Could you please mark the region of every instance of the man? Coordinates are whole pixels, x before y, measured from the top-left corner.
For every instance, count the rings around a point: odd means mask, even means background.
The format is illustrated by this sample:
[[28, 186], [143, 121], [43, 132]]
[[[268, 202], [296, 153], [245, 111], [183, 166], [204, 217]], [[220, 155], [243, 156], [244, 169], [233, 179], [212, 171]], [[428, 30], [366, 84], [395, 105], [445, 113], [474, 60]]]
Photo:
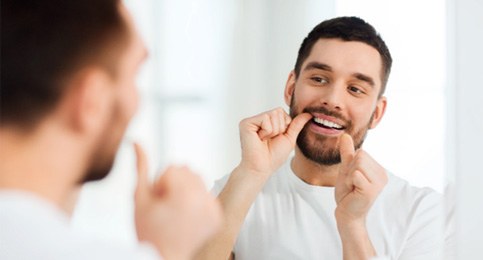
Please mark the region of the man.
[[138, 238], [142, 243], [134, 247], [119, 246], [75, 232], [68, 226], [72, 200], [80, 186], [85, 182], [103, 179], [110, 171], [120, 142], [138, 103], [135, 81], [138, 68], [146, 56], [146, 50], [125, 7], [117, 0], [47, 1], [5, 0], [1, 3], [2, 64], [1, 68], [0, 139], [0, 259], [160, 259], [189, 259], [208, 237], [216, 231], [221, 221], [221, 212], [215, 197], [206, 191], [200, 178], [184, 167], [170, 167], [153, 185], [148, 182], [146, 159], [140, 147], [136, 145], [138, 180], [135, 195], [135, 221]]
[[[391, 67], [392, 58], [384, 42], [371, 25], [356, 17], [341, 17], [325, 21], [316, 26], [307, 36], [300, 47], [294, 70], [289, 74], [284, 94], [286, 104], [290, 106], [290, 116], [279, 108], [243, 120], [240, 124], [242, 160], [230, 175], [215, 184], [214, 191], [219, 194], [226, 220], [224, 228], [204, 249], [198, 256], [205, 259], [293, 259], [369, 259], [375, 257], [386, 257], [392, 259], [439, 259], [442, 248], [441, 215], [440, 196], [431, 190], [412, 187], [405, 181], [388, 172], [373, 158], [361, 148], [368, 130], [376, 127], [383, 117], [387, 102], [384, 93]], [[295, 145], [294, 158], [286, 159]]]

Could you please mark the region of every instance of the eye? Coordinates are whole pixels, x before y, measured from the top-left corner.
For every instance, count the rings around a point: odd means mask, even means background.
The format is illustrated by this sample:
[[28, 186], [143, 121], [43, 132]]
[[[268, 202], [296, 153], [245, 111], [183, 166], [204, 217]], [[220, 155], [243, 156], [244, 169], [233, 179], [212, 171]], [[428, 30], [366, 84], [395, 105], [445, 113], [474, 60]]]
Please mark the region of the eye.
[[365, 92], [359, 88], [355, 86], [350, 86], [349, 85], [348, 90], [351, 92], [358, 95], [363, 94], [365, 94]]
[[327, 84], [328, 82], [329, 81], [325, 78], [316, 76], [314, 76], [310, 78], [312, 81], [318, 84]]

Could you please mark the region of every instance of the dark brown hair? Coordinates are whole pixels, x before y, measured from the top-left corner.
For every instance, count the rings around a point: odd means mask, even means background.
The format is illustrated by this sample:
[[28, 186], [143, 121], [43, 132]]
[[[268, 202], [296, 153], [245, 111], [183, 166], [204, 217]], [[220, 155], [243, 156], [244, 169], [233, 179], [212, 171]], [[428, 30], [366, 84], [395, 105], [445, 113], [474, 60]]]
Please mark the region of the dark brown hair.
[[319, 39], [332, 39], [334, 38], [346, 41], [356, 41], [365, 43], [375, 48], [380, 54], [382, 62], [382, 79], [381, 77], [382, 84], [380, 93], [380, 97], [384, 92], [389, 76], [392, 64], [392, 59], [388, 48], [381, 37], [371, 25], [360, 18], [356, 17], [338, 17], [329, 20], [323, 21], [314, 28], [303, 41], [300, 47], [294, 70], [296, 77], [299, 76], [302, 64], [307, 58], [309, 56], [313, 46]]
[[120, 11], [120, 4], [118, 0], [77, 0], [73, 1], [59, 0], [38, 1], [30, 0], [1, 0], [1, 79], [0, 102], [0, 126], [13, 126], [25, 129], [31, 129], [46, 115], [54, 109], [65, 92], [65, 84], [74, 73], [86, 66], [94, 64], [106, 69], [111, 75], [115, 72], [117, 58], [127, 42], [127, 28]]

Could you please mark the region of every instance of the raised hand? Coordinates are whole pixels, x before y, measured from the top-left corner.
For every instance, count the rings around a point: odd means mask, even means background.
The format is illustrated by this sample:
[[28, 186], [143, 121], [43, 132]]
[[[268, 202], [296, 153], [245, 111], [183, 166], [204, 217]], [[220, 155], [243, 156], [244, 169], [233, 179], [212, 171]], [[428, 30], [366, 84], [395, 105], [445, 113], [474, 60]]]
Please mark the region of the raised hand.
[[205, 188], [201, 178], [193, 173], [186, 167], [169, 167], [153, 185], [148, 181], [146, 157], [141, 148], [135, 143], [137, 160], [138, 180], [135, 195], [135, 221], [137, 234], [140, 241], [147, 241], [155, 245], [164, 259], [191, 259], [196, 251], [221, 227], [221, 208], [218, 202]]
[[303, 127], [312, 117], [309, 113], [304, 113], [300, 114], [293, 119], [281, 108], [277, 108], [243, 120], [239, 124], [242, 150], [242, 160], [239, 167], [249, 171], [258, 172], [262, 174], [269, 175], [279, 168], [286, 159], [294, 147], [299, 133]]
[[298, 134], [312, 116], [307, 113], [303, 113], [292, 119], [282, 108], [278, 108], [243, 120], [239, 124], [242, 150], [242, 159], [240, 163], [232, 172], [225, 186], [218, 197], [222, 205], [225, 216], [225, 225], [221, 231], [198, 255], [198, 259], [212, 260], [217, 259], [233, 259], [232, 250], [237, 236], [247, 213], [257, 195], [263, 187], [271, 174], [282, 165], [295, 145]]
[[362, 150], [355, 151], [352, 137], [345, 133], [340, 139], [340, 146], [341, 164], [339, 173], [335, 187], [335, 196], [337, 205], [336, 212], [337, 221], [351, 222], [355, 221], [365, 225], [365, 218], [370, 208], [377, 197], [387, 183], [387, 175], [384, 168], [377, 163], [369, 154]]

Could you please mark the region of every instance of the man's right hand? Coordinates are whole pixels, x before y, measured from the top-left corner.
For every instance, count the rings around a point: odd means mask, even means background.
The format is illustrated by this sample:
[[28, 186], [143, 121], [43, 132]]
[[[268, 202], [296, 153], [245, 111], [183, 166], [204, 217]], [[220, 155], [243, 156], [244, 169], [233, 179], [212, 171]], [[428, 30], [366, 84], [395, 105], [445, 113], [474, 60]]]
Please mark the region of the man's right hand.
[[296, 143], [297, 136], [304, 126], [312, 117], [309, 113], [301, 113], [293, 119], [281, 108], [277, 108], [243, 120], [239, 124], [242, 150], [242, 160], [239, 167], [246, 171], [255, 172], [259, 174], [265, 174], [267, 177], [279, 168], [287, 158], [294, 147]]
[[154, 244], [165, 260], [178, 259], [183, 260], [192, 258], [197, 250], [213, 235], [221, 228], [222, 217], [221, 208], [218, 201], [206, 190], [200, 177], [194, 174], [187, 167], [169, 167], [153, 185], [148, 179], [148, 170], [146, 157], [139, 145], [135, 144], [137, 160], [138, 181], [135, 193], [135, 221], [137, 234], [140, 241], [146, 241]]
[[198, 255], [198, 259], [214, 260], [233, 259], [232, 251], [237, 237], [249, 209], [258, 194], [270, 176], [281, 166], [295, 146], [298, 134], [312, 116], [307, 113], [303, 113], [292, 119], [283, 109], [279, 108], [242, 120], [239, 125], [242, 150], [242, 161], [232, 172], [226, 184], [218, 197], [222, 205], [225, 217], [224, 227], [218, 235], [209, 243], [204, 248]]

